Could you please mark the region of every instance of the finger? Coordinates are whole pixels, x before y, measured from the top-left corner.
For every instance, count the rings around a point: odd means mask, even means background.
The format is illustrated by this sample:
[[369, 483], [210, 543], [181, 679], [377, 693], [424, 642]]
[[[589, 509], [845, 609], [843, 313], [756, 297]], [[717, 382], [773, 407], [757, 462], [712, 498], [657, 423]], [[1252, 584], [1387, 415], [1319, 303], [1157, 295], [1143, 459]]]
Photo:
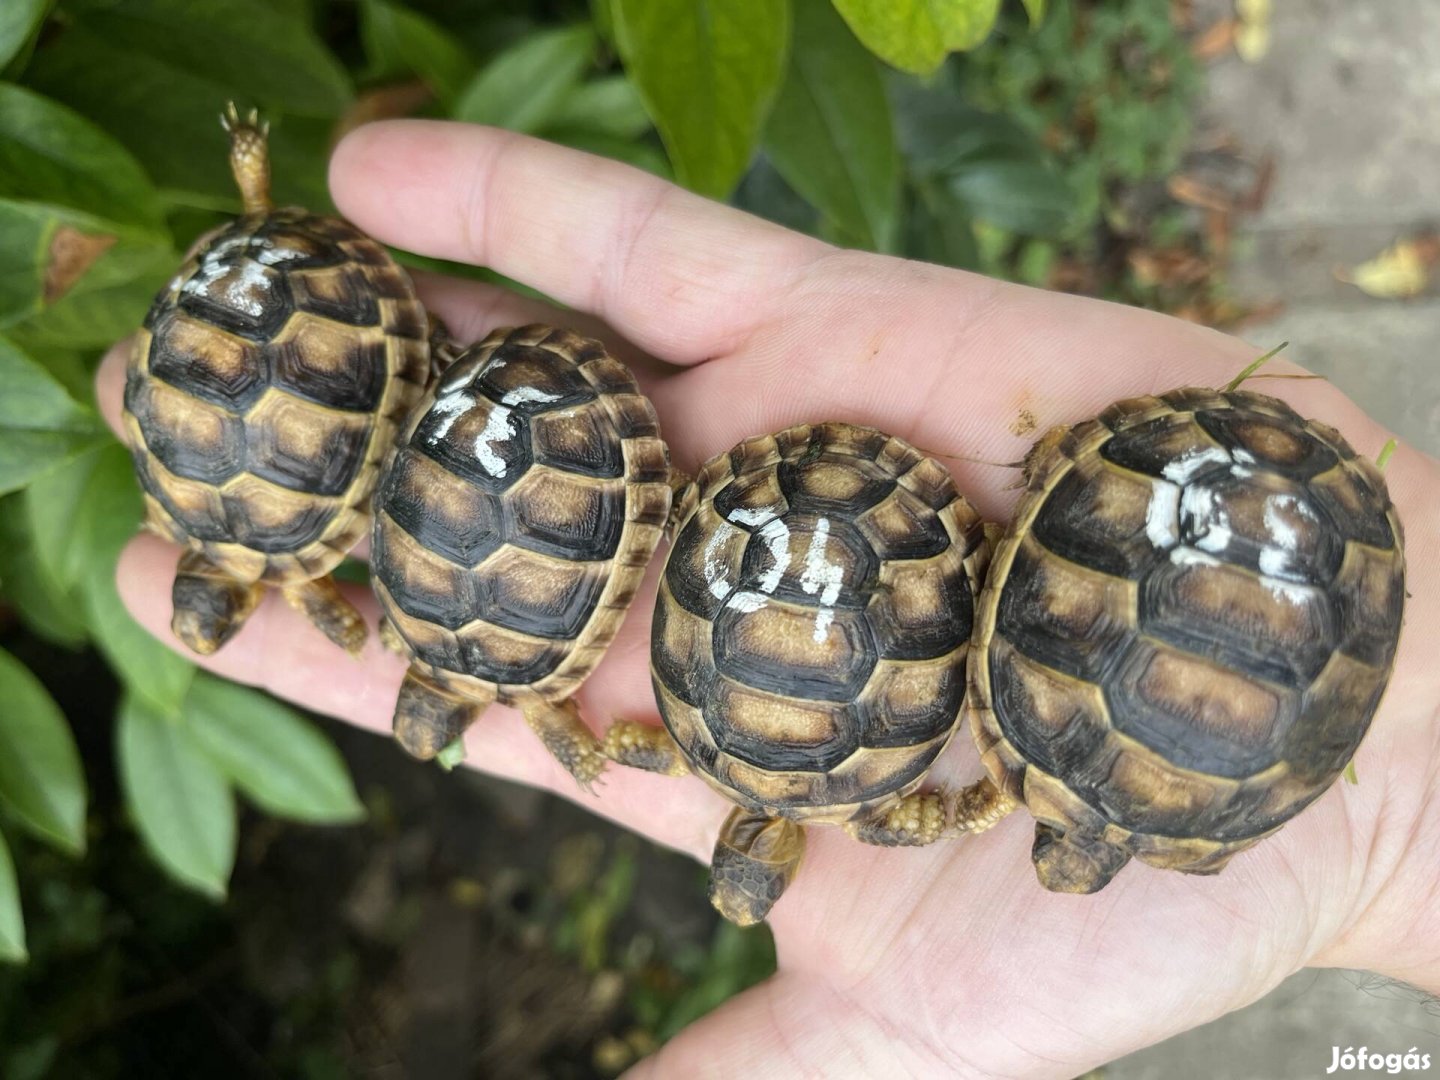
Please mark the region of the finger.
[[425, 254], [491, 267], [568, 305], [603, 318], [634, 343], [662, 359], [687, 363], [729, 353], [778, 311], [785, 292], [804, 268], [830, 248], [820, 242], [695, 195], [630, 166], [497, 129], [432, 121], [395, 121], [369, 124], [349, 134], [338, 146], [331, 161], [330, 184], [338, 207], [357, 224], [386, 242]]
[[[211, 657], [200, 657], [182, 648], [170, 631], [171, 608], [170, 591], [179, 550], [153, 537], [140, 536], [122, 554], [117, 573], [118, 590], [132, 614], [150, 633], [200, 667], [229, 679], [256, 686], [303, 707], [387, 735], [406, 662], [383, 648], [372, 632], [357, 663], [275, 595], [268, 595], [233, 639]], [[487, 772], [546, 788], [657, 841], [707, 860], [726, 808], [718, 796], [694, 778], [676, 780], [612, 766], [603, 776], [594, 796], [581, 793], [568, 773], [564, 772], [513, 710], [492, 706], [466, 735], [467, 764]], [[592, 711], [593, 717], [607, 717], [617, 708], [644, 720], [655, 713], [646, 678], [629, 679], [630, 689], [608, 687], [604, 712]], [[341, 585], [348, 599], [359, 608], [372, 629], [379, 612], [373, 595], [362, 586]], [[397, 767], [408, 759], [396, 748]]]

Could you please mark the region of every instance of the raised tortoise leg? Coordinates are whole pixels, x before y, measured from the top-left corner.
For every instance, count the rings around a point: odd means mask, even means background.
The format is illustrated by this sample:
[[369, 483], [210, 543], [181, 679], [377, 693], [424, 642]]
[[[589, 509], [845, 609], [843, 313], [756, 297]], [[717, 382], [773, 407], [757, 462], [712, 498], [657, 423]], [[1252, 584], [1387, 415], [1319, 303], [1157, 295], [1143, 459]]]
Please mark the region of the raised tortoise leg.
[[386, 650], [400, 656], [408, 656], [409, 654], [405, 641], [390, 619], [382, 615], [379, 621], [378, 632], [378, 637], [381, 644]]
[[988, 778], [984, 778], [962, 790], [957, 797], [951, 831], [955, 833], [978, 833], [991, 828], [1017, 807], [1016, 801], [999, 788]]
[[763, 921], [798, 871], [805, 851], [804, 828], [792, 821], [756, 813], [738, 807], [730, 813], [722, 827], [714, 849], [709, 886], [709, 900], [724, 918], [740, 926], [749, 926]]
[[[431, 760], [453, 745], [458, 747], [465, 731], [493, 701], [460, 696], [442, 688], [412, 665], [401, 685], [394, 714], [393, 727], [395, 738], [408, 753], [420, 760]], [[447, 753], [441, 763], [451, 766], [463, 757], [462, 750], [458, 753]]]
[[943, 797], [936, 793], [916, 793], [904, 797], [864, 818], [845, 823], [844, 828], [854, 838], [864, 843], [887, 847], [911, 847], [928, 845], [939, 839], [945, 831], [947, 814]]
[[259, 583], [244, 583], [229, 575], [200, 553], [187, 550], [180, 558], [172, 591], [173, 608], [172, 629], [176, 636], [190, 648], [201, 655], [212, 654], [234, 636], [264, 596], [265, 586]]
[[1064, 831], [1037, 821], [1032, 857], [1040, 883], [1049, 891], [1085, 894], [1097, 892], [1110, 882], [1131, 857], [1128, 852], [1104, 841], [1072, 831]]
[[283, 587], [280, 592], [288, 603], [303, 614], [328, 638], [357, 658], [365, 645], [367, 630], [361, 614], [345, 597], [331, 576], [325, 575], [315, 579]]
[[578, 707], [572, 700], [568, 699], [557, 703], [539, 702], [525, 706], [523, 712], [527, 723], [540, 738], [547, 749], [574, 778], [582, 789], [589, 792], [595, 779], [602, 773], [607, 762], [594, 735], [581, 718]]
[[601, 751], [608, 759], [624, 765], [669, 776], [683, 776], [689, 773], [690, 769], [678, 745], [665, 728], [628, 721], [618, 721], [609, 728], [601, 745]]

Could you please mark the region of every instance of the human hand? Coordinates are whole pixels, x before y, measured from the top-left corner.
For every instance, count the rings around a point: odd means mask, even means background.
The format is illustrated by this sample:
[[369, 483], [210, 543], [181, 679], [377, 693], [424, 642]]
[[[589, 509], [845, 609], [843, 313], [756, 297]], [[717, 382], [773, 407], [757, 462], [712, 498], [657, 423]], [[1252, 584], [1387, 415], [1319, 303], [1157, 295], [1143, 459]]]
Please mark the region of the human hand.
[[[1051, 895], [1036, 883], [1030, 860], [1031, 820], [1020, 812], [984, 835], [922, 849], [874, 849], [827, 828], [811, 829], [805, 868], [772, 913], [779, 972], [696, 1023], [636, 1069], [636, 1076], [1069, 1076], [1250, 1002], [1304, 964], [1367, 967], [1440, 990], [1440, 669], [1424, 660], [1440, 614], [1440, 516], [1426, 497], [1440, 482], [1440, 463], [1403, 446], [1387, 466], [1387, 483], [1406, 527], [1411, 603], [1391, 688], [1356, 759], [1360, 785], [1339, 784], [1282, 830], [1209, 879], [1132, 866], [1097, 896]], [[1017, 461], [1039, 428], [1088, 418], [1116, 398], [1227, 381], [1259, 351], [1236, 339], [1148, 312], [1000, 283], [958, 271], [835, 248], [691, 195], [635, 169], [489, 128], [398, 121], [360, 128], [336, 150], [330, 181], [340, 210], [378, 239], [425, 254], [489, 266], [576, 309], [564, 312], [488, 285], [417, 274], [423, 300], [465, 341], [503, 324], [546, 321], [598, 336], [629, 362], [654, 403], [677, 465], [687, 470], [744, 438], [804, 421], [849, 420], [896, 433], [950, 464], [961, 489], [989, 520], [1004, 520], [1014, 500], [1011, 473], [968, 460]], [[205, 668], [378, 731], [387, 731], [404, 664], [371, 641], [359, 665], [273, 598]], [[612, 767], [594, 798], [582, 794], [513, 712], [493, 707], [466, 736], [470, 764], [552, 789], [652, 838], [707, 860], [728, 805], [695, 777], [677, 780]], [[619, 717], [658, 722], [648, 674], [648, 637], [658, 558], [623, 630], [579, 697], [593, 727]], [[171, 645], [169, 591], [177, 550], [142, 536], [121, 557], [119, 589], [138, 619]], [[1270, 386], [1300, 411], [1338, 427], [1361, 453], [1376, 453], [1387, 434], [1333, 387], [1315, 380]], [[932, 783], [964, 782], [981, 773], [967, 731], [960, 731], [932, 774]], [[99, 400], [114, 423], [123, 375], [117, 350], [100, 370]], [[351, 595], [374, 624], [375, 602], [357, 589]]]

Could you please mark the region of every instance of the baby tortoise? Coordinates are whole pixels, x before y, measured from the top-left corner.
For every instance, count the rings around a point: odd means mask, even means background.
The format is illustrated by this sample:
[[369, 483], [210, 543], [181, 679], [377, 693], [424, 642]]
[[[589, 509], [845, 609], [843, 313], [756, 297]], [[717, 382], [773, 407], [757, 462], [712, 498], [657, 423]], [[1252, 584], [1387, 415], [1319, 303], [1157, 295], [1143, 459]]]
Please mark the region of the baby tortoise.
[[946, 469], [902, 440], [870, 428], [827, 422], [748, 440], [709, 461], [680, 497], [675, 541], [663, 570], [652, 634], [651, 671], [664, 729], [625, 722], [606, 734], [606, 755], [627, 764], [676, 776], [692, 769], [738, 805], [722, 827], [712, 863], [710, 899], [725, 918], [745, 926], [762, 920], [798, 870], [804, 850], [803, 824], [840, 823], [858, 841], [885, 846], [928, 845], [945, 831], [949, 809], [939, 794], [915, 792], [958, 725], [965, 685], [965, 661], [987, 546], [979, 516], [956, 490]]
[[1087, 893], [1103, 888], [1132, 856], [1157, 867], [1213, 874], [1323, 794], [1351, 759], [1375, 714], [1394, 662], [1405, 596], [1401, 526], [1380, 473], [1334, 430], [1261, 393], [1191, 389], [1118, 402], [1090, 421], [1050, 433], [1026, 457], [1026, 492], [995, 554], [978, 610], [968, 714], [990, 780], [977, 789], [1003, 807], [1022, 801], [1038, 820], [1032, 859], [1047, 890]]
[[173, 632], [197, 653], [211, 654], [234, 635], [271, 586], [338, 644], [356, 654], [367, 636], [364, 623], [329, 575], [368, 528], [368, 505], [381, 457], [429, 376], [428, 322], [409, 279], [381, 246], [342, 220], [270, 205], [266, 132], [253, 113], [243, 121], [232, 105], [222, 119], [231, 139], [230, 164], [244, 201], [244, 215], [198, 239], [180, 270], [155, 299], [129, 357], [124, 397], [124, 427], [145, 499], [147, 528], [184, 547], [173, 588]]
[[571, 698], [617, 633], [670, 513], [671, 470], [654, 411], [627, 368], [598, 343], [567, 330], [531, 326], [495, 331], [456, 360], [425, 398], [402, 433], [376, 493], [371, 578], [385, 616], [381, 635], [412, 662], [395, 705], [394, 730], [402, 747], [425, 760], [459, 740], [466, 728], [494, 701], [518, 707], [551, 752], [583, 787], [598, 777], [606, 762]]

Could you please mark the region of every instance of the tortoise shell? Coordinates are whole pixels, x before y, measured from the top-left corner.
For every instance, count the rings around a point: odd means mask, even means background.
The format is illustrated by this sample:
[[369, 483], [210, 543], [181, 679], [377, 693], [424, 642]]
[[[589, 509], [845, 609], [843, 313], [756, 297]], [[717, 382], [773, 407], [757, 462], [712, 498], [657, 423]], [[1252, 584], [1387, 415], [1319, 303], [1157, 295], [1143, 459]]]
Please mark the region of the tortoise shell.
[[669, 462], [654, 411], [627, 368], [596, 342], [566, 330], [533, 326], [496, 331], [461, 356], [425, 398], [402, 434], [376, 494], [371, 578], [383, 609], [414, 659], [441, 685], [514, 704], [532, 694], [552, 701], [568, 697], [589, 674], [616, 633], [662, 533], [670, 509]]
[[1279, 826], [1326, 790], [1352, 758], [1379, 703], [1394, 661], [1405, 594], [1401, 527], [1379, 471], [1330, 427], [1302, 418], [1280, 400], [1250, 392], [1190, 389], [1120, 402], [1069, 432], [1029, 464], [1028, 489], [996, 552], [978, 611], [970, 723], [991, 778], [1053, 829], [1104, 842], [1157, 866], [1208, 873]]
[[368, 527], [368, 505], [381, 457], [428, 377], [427, 321], [408, 278], [382, 247], [344, 221], [288, 208], [246, 215], [198, 240], [181, 269], [155, 299], [129, 358], [124, 396], [124, 425], [144, 493], [149, 527], [173, 541], [201, 552], [240, 580], [283, 584], [320, 577], [337, 565]]
[[957, 492], [946, 469], [900, 439], [866, 427], [830, 423], [796, 426], [775, 435], [749, 439], [707, 463], [681, 502], [675, 539], [662, 575], [652, 633], [652, 677], [663, 721], [694, 770], [745, 808], [800, 820], [844, 822], [916, 788], [956, 727], [964, 694], [964, 670], [984, 547], [980, 517]]

